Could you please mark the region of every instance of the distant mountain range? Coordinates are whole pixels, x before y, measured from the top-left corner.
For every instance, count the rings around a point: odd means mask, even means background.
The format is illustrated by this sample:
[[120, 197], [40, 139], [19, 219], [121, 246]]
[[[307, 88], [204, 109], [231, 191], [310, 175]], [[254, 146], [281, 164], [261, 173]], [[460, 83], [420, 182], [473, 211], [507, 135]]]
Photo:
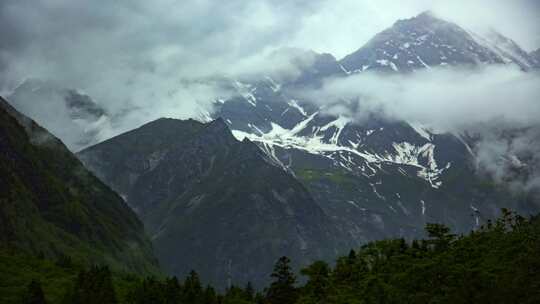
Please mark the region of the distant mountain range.
[[[230, 280], [244, 283], [250, 280], [261, 287], [269, 279], [265, 277], [277, 256], [288, 255], [299, 265], [318, 259], [325, 259], [371, 240], [394, 237], [423, 237], [423, 226], [429, 222], [443, 222], [459, 233], [474, 229], [498, 215], [501, 207], [513, 209], [523, 214], [539, 213], [540, 194], [536, 191], [511, 191], [509, 184], [497, 183], [488, 177], [477, 174], [475, 147], [480, 135], [466, 132], [462, 134], [442, 133], [415, 121], [398, 121], [372, 114], [361, 124], [346, 115], [333, 115], [297, 93], [300, 89], [320, 87], [326, 78], [345, 78], [360, 73], [397, 74], [404, 75], [436, 67], [452, 66], [515, 65], [526, 73], [540, 67], [539, 51], [528, 54], [510, 39], [494, 32], [484, 38], [427, 12], [413, 18], [398, 21], [390, 28], [378, 34], [364, 46], [339, 61], [329, 54], [319, 54], [309, 51], [296, 55], [312, 58], [310, 66], [302, 66], [299, 77], [285, 81], [265, 76], [242, 79], [220, 79], [222, 85], [234, 92], [233, 97], [216, 100], [214, 113], [203, 113], [196, 120], [161, 119], [83, 150], [78, 155], [85, 165], [123, 198], [142, 219], [155, 247], [158, 258], [166, 272], [183, 276], [192, 267], [201, 272], [203, 278], [222, 288]], [[95, 123], [108, 116], [89, 97], [75, 91], [60, 90], [63, 96], [62, 109], [68, 109], [68, 118], [75, 122], [82, 116]], [[16, 108], [32, 110], [32, 102], [45, 94], [24, 83], [12, 94]], [[517, 174], [528, 175], [528, 156], [508, 155], [506, 160]], [[82, 142], [73, 141], [75, 147], [85, 147], [97, 141], [95, 134], [81, 131]], [[33, 112], [35, 120], [46, 119], [46, 113]], [[509, 130], [504, 136], [525, 130]], [[54, 134], [58, 126], [50, 125]]]

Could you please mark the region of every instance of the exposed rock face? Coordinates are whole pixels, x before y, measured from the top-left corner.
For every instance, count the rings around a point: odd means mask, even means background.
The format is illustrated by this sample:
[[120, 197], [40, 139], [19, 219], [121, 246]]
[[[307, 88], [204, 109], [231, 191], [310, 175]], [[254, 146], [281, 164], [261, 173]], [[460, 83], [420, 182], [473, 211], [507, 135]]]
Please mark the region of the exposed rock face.
[[261, 88], [264, 84], [243, 84], [253, 90], [251, 103], [241, 99], [243, 95], [219, 105], [222, 109], [215, 114], [224, 118], [239, 139], [248, 138], [256, 144], [287, 171], [293, 173], [307, 188], [321, 207], [347, 235], [348, 239], [359, 245], [368, 240], [390, 237], [417, 237], [423, 235], [423, 228], [427, 222], [444, 222], [457, 231], [465, 232], [481, 225], [484, 221], [497, 215], [501, 207], [513, 208], [526, 213], [536, 210], [524, 196], [521, 200], [513, 197], [508, 190], [476, 174], [474, 150], [474, 141], [463, 135], [439, 133], [419, 124], [390, 121], [381, 118], [373, 117], [363, 124], [357, 124], [349, 117], [328, 115], [309, 104], [298, 101], [285, 90], [274, 92]]
[[[515, 64], [527, 71], [533, 66], [532, 59], [513, 41], [493, 32], [486, 39], [467, 31], [452, 23], [439, 19], [427, 12], [416, 17], [396, 22], [392, 27], [379, 34], [363, 47], [334, 65], [340, 68], [327, 69], [317, 75], [317, 81], [299, 83], [281, 83], [272, 79], [253, 81], [232, 81], [237, 93], [235, 97], [215, 103], [217, 110], [213, 117], [222, 117], [238, 139], [248, 138], [259, 146], [286, 170], [293, 173], [308, 189], [321, 207], [351, 239], [359, 244], [368, 240], [395, 236], [420, 237], [426, 222], [444, 222], [456, 230], [464, 232], [479, 226], [487, 219], [496, 216], [501, 207], [513, 208], [527, 214], [537, 209], [536, 199], [526, 195], [516, 198], [505, 188], [477, 174], [475, 148], [478, 135], [441, 133], [415, 122], [391, 121], [373, 114], [360, 124], [351, 117], [344, 115], [331, 115], [324, 109], [298, 95], [296, 91], [306, 87], [317, 87], [325, 78], [346, 77], [355, 73], [368, 72], [404, 73], [441, 65], [472, 66], [483, 64]], [[319, 55], [322, 62], [325, 55]]]
[[223, 288], [229, 279], [238, 284], [245, 283], [250, 280], [261, 288], [265, 283], [276, 259], [283, 255], [290, 256], [298, 264], [304, 264], [315, 259], [328, 258], [350, 246], [337, 237], [340, 233], [332, 222], [315, 202], [304, 186], [270, 159], [253, 143], [247, 139], [241, 142], [234, 138], [224, 121], [220, 119], [204, 124], [191, 120], [160, 119], [80, 152], [79, 158], [106, 182], [123, 194], [129, 204], [139, 213], [152, 237], [156, 252], [163, 268], [171, 274], [184, 275], [195, 268], [204, 279]]

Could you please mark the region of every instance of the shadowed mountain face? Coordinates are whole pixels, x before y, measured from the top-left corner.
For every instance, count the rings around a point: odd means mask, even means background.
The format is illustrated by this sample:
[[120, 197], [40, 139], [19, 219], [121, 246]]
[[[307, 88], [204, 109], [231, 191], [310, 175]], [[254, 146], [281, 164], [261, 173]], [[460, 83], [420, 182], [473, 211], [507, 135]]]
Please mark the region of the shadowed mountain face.
[[329, 69], [317, 74], [317, 80], [300, 84], [282, 83], [268, 78], [262, 81], [235, 81], [231, 84], [238, 91], [233, 98], [217, 102], [214, 117], [222, 117], [238, 139], [249, 138], [273, 159], [305, 185], [319, 205], [354, 242], [360, 244], [368, 240], [400, 236], [421, 238], [425, 222], [442, 222], [451, 226], [455, 231], [466, 232], [497, 216], [501, 207], [513, 208], [526, 214], [538, 211], [538, 197], [527, 194], [512, 194], [510, 187], [495, 183], [488, 177], [478, 175], [475, 146], [479, 138], [475, 135], [441, 133], [416, 122], [394, 121], [372, 114], [360, 124], [347, 115], [333, 115], [296, 93], [303, 87], [317, 87], [325, 77], [346, 77], [355, 73], [381, 71], [389, 73], [409, 72], [441, 65], [468, 66], [482, 64], [516, 64], [526, 71], [532, 67], [532, 59], [511, 40], [495, 33], [484, 39], [452, 23], [441, 20], [427, 12], [416, 17], [398, 22], [372, 39], [367, 45], [335, 64], [342, 69]]
[[41, 253], [50, 258], [67, 255], [79, 262], [90, 264], [107, 263], [117, 270], [133, 271], [143, 274], [156, 273], [158, 269], [157, 263], [152, 253], [152, 247], [143, 230], [143, 225], [121, 198], [85, 169], [78, 159], [54, 136], [27, 117], [19, 113], [0, 97], [0, 249], [15, 249], [34, 254]]
[[240, 142], [235, 139], [224, 122], [220, 119], [204, 124], [191, 120], [161, 119], [82, 151], [78, 154], [81, 160], [102, 179], [123, 195], [127, 202], [138, 212], [151, 236], [160, 262], [165, 270], [174, 275], [184, 275], [195, 268], [203, 279], [223, 288], [230, 278], [235, 284], [243, 284], [250, 280], [258, 286], [262, 287], [276, 259], [283, 255], [290, 256], [298, 264], [304, 264], [315, 259], [328, 258], [350, 246], [339, 237], [340, 233], [307, 191], [303, 185], [277, 165], [253, 143], [248, 140]]
[[390, 121], [374, 116], [362, 124], [355, 123], [350, 117], [329, 115], [307, 103], [303, 103], [287, 90], [272, 91], [269, 84], [256, 84], [242, 83], [243, 87], [252, 91], [239, 91], [239, 96], [218, 105], [218, 111], [215, 115], [223, 118], [231, 127], [235, 136], [240, 139], [247, 138], [254, 142], [273, 159], [305, 185], [319, 205], [346, 234], [346, 238], [358, 245], [368, 240], [402, 236], [407, 238], [423, 236], [423, 228], [426, 222], [443, 222], [451, 226], [455, 231], [464, 232], [471, 230], [497, 215], [501, 207], [513, 208], [527, 214], [536, 210], [530, 198], [523, 196], [514, 197], [508, 189], [476, 174], [474, 141], [463, 135], [439, 133], [419, 124], [411, 122]]

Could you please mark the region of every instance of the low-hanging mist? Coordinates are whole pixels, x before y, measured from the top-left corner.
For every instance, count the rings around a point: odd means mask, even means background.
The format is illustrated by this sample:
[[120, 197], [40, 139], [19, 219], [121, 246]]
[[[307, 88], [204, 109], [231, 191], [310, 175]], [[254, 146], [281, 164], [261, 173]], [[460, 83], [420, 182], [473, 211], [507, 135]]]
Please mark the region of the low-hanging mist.
[[[540, 153], [540, 75], [536, 72], [523, 72], [518, 67], [501, 65], [471, 68], [449, 67], [430, 68], [409, 74], [396, 74], [364, 73], [343, 78], [335, 78], [326, 80], [321, 88], [314, 90], [305, 90], [297, 93], [305, 99], [315, 103], [331, 115], [342, 115], [353, 119], [361, 125], [373, 114], [389, 119], [423, 124], [434, 132], [449, 132], [473, 139], [477, 165], [480, 172], [487, 173], [499, 181], [512, 179], [515, 186], [524, 186], [526, 190], [539, 186], [538, 157]], [[528, 166], [526, 175], [516, 179], [516, 170]], [[519, 160], [527, 159], [527, 165]]]

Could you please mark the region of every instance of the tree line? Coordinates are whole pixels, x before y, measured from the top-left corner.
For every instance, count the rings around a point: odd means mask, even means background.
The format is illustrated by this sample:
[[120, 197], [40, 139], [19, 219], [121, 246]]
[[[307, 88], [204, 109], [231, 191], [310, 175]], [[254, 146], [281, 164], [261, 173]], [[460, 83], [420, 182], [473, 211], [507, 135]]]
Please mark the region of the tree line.
[[[306, 304], [421, 303], [540, 303], [540, 220], [536, 218], [526, 219], [504, 209], [502, 217], [467, 235], [453, 235], [449, 228], [440, 224], [430, 224], [426, 226], [428, 238], [409, 242], [403, 239], [393, 239], [371, 242], [337, 259], [333, 266], [323, 261], [317, 261], [299, 271], [307, 279], [305, 284], [300, 285], [287, 257], [282, 257], [277, 261], [271, 274], [272, 281], [266, 289], [257, 292], [249, 283], [245, 286], [232, 286], [220, 293], [210, 286], [204, 286], [196, 272], [192, 271], [182, 282], [175, 277], [162, 279], [151, 277], [140, 279], [120, 298], [115, 291], [112, 274], [108, 268], [95, 266], [80, 272], [74, 284], [67, 289], [62, 304], [110, 303], [153, 304]], [[38, 281], [31, 281], [23, 298], [23, 303], [48, 303]], [[65, 257], [62, 263], [70, 263]]]

